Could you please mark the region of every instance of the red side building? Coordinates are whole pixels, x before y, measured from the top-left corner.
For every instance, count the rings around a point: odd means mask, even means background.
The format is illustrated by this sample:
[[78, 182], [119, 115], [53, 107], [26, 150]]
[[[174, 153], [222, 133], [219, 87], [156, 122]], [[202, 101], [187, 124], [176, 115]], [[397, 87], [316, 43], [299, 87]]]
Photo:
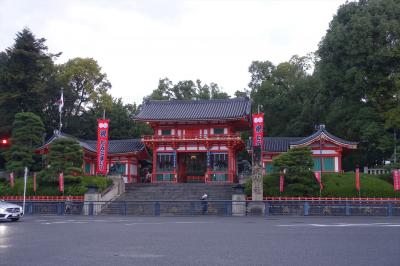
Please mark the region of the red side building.
[[240, 132], [249, 129], [251, 125], [251, 103], [249, 99], [243, 98], [234, 98], [232, 99], [204, 100], [183, 100], [161, 101], [152, 100], [145, 102], [140, 113], [136, 116], [135, 120], [147, 122], [154, 130], [154, 135], [143, 136], [142, 142], [153, 151], [153, 169], [151, 183], [183, 183], [187, 182], [224, 183], [231, 183], [236, 181], [237, 167], [236, 157], [238, 152], [244, 149], [245, 143], [240, 137]]
[[262, 160], [265, 173], [267, 174], [272, 172], [272, 159], [282, 153], [287, 151], [291, 148], [300, 147], [304, 147], [306, 146], [311, 148], [314, 161], [314, 171], [331, 172], [342, 172], [342, 158], [345, 153], [357, 148], [357, 142], [347, 141], [333, 135], [327, 131], [324, 125], [320, 125], [316, 131], [311, 135], [307, 137], [264, 137], [264, 145], [262, 153]]
[[[112, 169], [123, 177], [128, 182], [141, 182], [139, 172], [140, 172], [141, 162], [150, 159], [149, 153], [140, 139], [124, 139], [120, 140], [109, 140], [107, 162], [107, 173]], [[82, 148], [84, 155], [83, 173], [87, 175], [96, 175], [97, 151], [97, 140], [85, 140], [79, 139], [64, 133], [57, 133], [52, 136], [44, 145], [35, 150], [37, 154], [47, 154], [53, 141], [58, 138], [71, 138], [76, 140]]]

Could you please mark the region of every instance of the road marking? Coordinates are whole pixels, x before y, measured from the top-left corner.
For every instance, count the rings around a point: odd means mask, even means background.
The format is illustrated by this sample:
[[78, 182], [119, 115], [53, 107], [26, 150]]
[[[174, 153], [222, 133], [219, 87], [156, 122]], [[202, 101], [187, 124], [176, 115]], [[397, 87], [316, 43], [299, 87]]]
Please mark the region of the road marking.
[[384, 225], [382, 226], [389, 227], [400, 227], [400, 224], [387, 224], [389, 225]]
[[117, 254], [113, 254], [113, 256], [120, 257], [138, 258], [158, 258], [163, 257], [166, 255], [152, 254], [133, 254], [127, 253], [129, 254], [119, 253], [115, 253]]
[[151, 222], [147, 223], [143, 222], [136, 222], [138, 223], [134, 222], [136, 223], [131, 223], [125, 224], [126, 226], [135, 225], [153, 225], [157, 224], [157, 225], [161, 224], [165, 224], [161, 222]]
[[375, 227], [400, 227], [400, 224], [392, 223], [347, 223], [327, 224], [321, 224], [314, 223], [310, 224], [283, 224], [277, 225], [275, 226], [284, 227]]
[[161, 224], [210, 224], [215, 222], [200, 222], [192, 221], [180, 222], [176, 221], [178, 222], [137, 222], [124, 224], [128, 226], [133, 225], [144, 225]]

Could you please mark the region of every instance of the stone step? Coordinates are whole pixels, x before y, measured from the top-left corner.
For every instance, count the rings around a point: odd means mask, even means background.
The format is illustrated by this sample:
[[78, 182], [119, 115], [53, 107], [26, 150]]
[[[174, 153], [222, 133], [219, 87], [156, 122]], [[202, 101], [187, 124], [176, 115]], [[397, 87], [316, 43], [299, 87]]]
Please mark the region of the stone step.
[[[155, 207], [154, 202], [145, 203], [140, 201], [146, 200], [151, 201], [180, 201], [191, 200], [194, 202], [160, 202], [159, 209], [160, 215], [190, 215], [192, 212], [194, 216], [201, 212], [200, 198], [205, 192], [208, 196], [208, 200], [224, 200], [231, 201], [233, 191], [232, 184], [206, 184], [202, 183], [178, 184], [147, 184], [126, 184], [125, 194], [123, 194], [105, 208], [101, 213], [108, 214], [120, 214], [125, 213], [135, 215], [154, 215]], [[209, 212], [220, 215], [226, 213], [229, 206], [222, 202], [209, 203]], [[126, 207], [120, 204], [125, 200]]]
[[[136, 215], [153, 216], [157, 214], [161, 216], [180, 215], [200, 215], [203, 211], [203, 207], [201, 202], [195, 201], [197, 202], [161, 202], [156, 207], [154, 202], [126, 202], [126, 206], [120, 202], [111, 203], [107, 209], [103, 210], [102, 214], [110, 214], [119, 215], [123, 214], [130, 215]], [[212, 215], [225, 215], [230, 213], [231, 209], [231, 204], [228, 200], [227, 202], [208, 202], [207, 214]]]

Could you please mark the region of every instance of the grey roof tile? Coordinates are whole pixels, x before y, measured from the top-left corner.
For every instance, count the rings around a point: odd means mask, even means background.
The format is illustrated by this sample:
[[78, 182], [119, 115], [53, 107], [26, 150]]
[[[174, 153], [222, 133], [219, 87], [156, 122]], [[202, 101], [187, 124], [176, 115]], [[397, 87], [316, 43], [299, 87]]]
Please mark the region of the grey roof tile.
[[300, 137], [264, 137], [264, 144], [263, 151], [274, 152], [286, 152], [289, 148], [291, 143], [303, 139]]
[[[333, 135], [327, 131], [323, 125], [321, 125], [318, 130], [311, 135], [307, 137], [264, 137], [263, 151], [270, 152], [286, 152], [292, 146], [296, 146], [304, 144], [318, 137], [323, 134], [329, 138], [343, 145], [348, 145], [347, 147], [352, 149], [356, 148], [357, 142], [347, 141]], [[251, 149], [252, 144], [249, 140], [247, 147], [248, 150]]]
[[293, 145], [301, 145], [306, 143], [316, 138], [318, 138], [322, 135], [324, 135], [333, 140], [342, 144], [347, 145], [354, 146], [358, 144], [359, 143], [345, 140], [333, 135], [327, 131], [324, 125], [320, 125], [318, 130], [311, 135], [307, 137], [301, 139], [290, 144]]
[[244, 98], [233, 98], [231, 99], [199, 100], [152, 100], [145, 102], [139, 114], [135, 118], [135, 120], [150, 121], [190, 120], [210, 120], [231, 119], [235, 119], [251, 115], [251, 100]]
[[[144, 150], [145, 148], [144, 144], [142, 143], [140, 139], [123, 139], [121, 140], [109, 140], [108, 153], [111, 154], [126, 153], [140, 151]], [[72, 138], [78, 141], [79, 145], [85, 149], [92, 152], [97, 153], [97, 140], [83, 140], [70, 135], [68, 134], [62, 133], [58, 135], [54, 135], [43, 145], [37, 149], [41, 149], [48, 145], [56, 139], [59, 138]]]

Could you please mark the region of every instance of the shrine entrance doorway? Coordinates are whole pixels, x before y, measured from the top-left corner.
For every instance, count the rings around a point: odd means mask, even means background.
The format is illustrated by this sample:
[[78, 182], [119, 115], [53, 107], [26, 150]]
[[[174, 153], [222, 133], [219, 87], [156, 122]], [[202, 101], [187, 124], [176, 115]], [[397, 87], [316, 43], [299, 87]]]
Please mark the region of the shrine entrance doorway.
[[178, 182], [183, 183], [205, 183], [205, 175], [207, 170], [206, 153], [204, 152], [193, 152], [188, 153], [178, 153]]

